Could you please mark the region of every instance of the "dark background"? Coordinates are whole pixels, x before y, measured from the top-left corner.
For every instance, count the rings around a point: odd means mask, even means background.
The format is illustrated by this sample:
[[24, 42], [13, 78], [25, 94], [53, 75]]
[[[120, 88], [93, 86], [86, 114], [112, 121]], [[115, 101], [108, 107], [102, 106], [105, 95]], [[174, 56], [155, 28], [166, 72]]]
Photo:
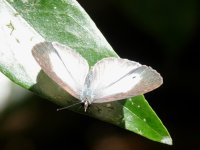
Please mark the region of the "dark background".
[[199, 32], [199, 10], [197, 6], [197, 0], [165, 0], [161, 1], [157, 0], [117, 0], [79, 0], [79, 2], [88, 13], [109, 42], [120, 57], [136, 61], [151, 66], [161, 73], [164, 79], [164, 84], [158, 89], [145, 95], [146, 98], [169, 131], [172, 137], [174, 145], [170, 146], [151, 141], [133, 133], [104, 122], [71, 112], [67, 110], [59, 112], [55, 111], [58, 106], [46, 100], [40, 98], [34, 95], [29, 98], [30, 100], [16, 107], [16, 105], [11, 111], [0, 118], [0, 149], [7, 150], [21, 150], [68, 149], [112, 150], [159, 150], [188, 149], [193, 150], [198, 149], [198, 142], [200, 142], [199, 117], [198, 111], [199, 107], [197, 103], [199, 99], [198, 95], [200, 82], [200, 69], [198, 61], [199, 57], [197, 53], [200, 49], [199, 42], [200, 37]]

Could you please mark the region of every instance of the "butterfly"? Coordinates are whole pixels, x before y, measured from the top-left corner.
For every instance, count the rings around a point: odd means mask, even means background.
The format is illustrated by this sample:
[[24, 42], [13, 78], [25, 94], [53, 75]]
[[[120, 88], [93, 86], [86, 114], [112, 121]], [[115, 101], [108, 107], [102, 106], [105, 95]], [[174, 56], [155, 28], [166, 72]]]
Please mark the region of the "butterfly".
[[42, 42], [35, 45], [32, 49], [32, 53], [35, 59], [38, 63], [43, 71], [56, 83], [72, 96], [80, 100], [84, 104], [84, 108], [85, 112], [90, 104], [95, 103], [99, 103], [110, 102], [124, 99], [144, 94], [157, 88], [163, 83], [163, 79], [159, 73], [155, 70], [150, 67], [145, 65], [141, 65], [140, 63], [126, 59], [111, 57], [104, 58], [96, 63], [91, 69], [86, 59], [84, 58], [77, 52], [71, 48], [65, 45], [63, 45], [57, 42]]

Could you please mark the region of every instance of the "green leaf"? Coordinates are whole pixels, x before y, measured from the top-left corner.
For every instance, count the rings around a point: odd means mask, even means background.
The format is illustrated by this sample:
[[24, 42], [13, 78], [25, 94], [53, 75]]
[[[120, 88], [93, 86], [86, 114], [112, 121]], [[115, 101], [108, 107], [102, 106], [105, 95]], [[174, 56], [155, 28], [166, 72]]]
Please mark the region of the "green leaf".
[[[69, 46], [81, 54], [88, 62], [90, 66], [94, 65], [96, 62], [105, 57], [118, 57], [117, 55], [90, 18], [80, 5], [74, 0], [65, 0], [61, 1], [49, 0], [23, 1], [25, 0], [9, 0], [11, 1], [0, 0], [0, 70], [11, 79], [11, 80], [25, 88], [30, 90], [62, 106], [69, 105], [77, 101], [56, 84], [44, 73], [31, 55], [31, 48], [37, 43], [43, 41], [56, 41]], [[127, 100], [101, 104], [92, 104], [87, 113], [83, 112], [83, 109], [78, 109], [79, 105], [69, 108], [73, 111], [93, 117], [116, 125], [139, 134], [152, 140], [171, 145], [172, 144], [172, 140], [168, 132], [160, 120], [151, 108], [143, 96], [138, 96]]]

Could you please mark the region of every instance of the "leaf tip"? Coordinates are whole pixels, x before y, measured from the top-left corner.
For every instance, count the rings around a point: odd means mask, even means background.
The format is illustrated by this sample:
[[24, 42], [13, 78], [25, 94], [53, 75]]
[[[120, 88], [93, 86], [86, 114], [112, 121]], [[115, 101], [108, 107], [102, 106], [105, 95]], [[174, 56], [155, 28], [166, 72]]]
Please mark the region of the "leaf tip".
[[162, 138], [160, 142], [165, 144], [172, 145], [173, 145], [172, 138], [170, 136], [166, 136]]

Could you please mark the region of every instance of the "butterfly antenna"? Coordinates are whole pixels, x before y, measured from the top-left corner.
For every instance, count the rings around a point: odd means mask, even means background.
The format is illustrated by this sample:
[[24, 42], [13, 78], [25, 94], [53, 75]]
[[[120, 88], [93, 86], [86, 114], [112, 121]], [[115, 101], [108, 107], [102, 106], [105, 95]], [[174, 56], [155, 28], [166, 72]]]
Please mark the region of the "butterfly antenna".
[[79, 103], [75, 103], [71, 105], [65, 107], [59, 108], [56, 110], [58, 111], [62, 110], [67, 109], [76, 105], [83, 103], [84, 102], [77, 102]]

